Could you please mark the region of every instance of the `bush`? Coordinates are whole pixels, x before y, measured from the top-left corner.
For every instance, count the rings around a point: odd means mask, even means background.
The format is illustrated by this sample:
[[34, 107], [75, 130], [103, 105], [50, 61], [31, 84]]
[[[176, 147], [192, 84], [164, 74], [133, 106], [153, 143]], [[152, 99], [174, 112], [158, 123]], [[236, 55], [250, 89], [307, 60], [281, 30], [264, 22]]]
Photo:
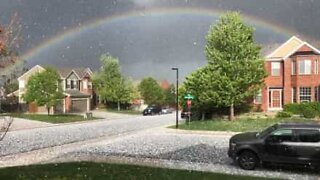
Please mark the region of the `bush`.
[[302, 114], [301, 108], [301, 104], [293, 103], [295, 104], [288, 104], [284, 105], [284, 110], [285, 112], [289, 112], [293, 114]]
[[277, 113], [276, 117], [281, 118], [287, 118], [292, 117], [292, 114], [289, 112], [283, 111], [281, 111]]
[[302, 110], [302, 113], [303, 117], [308, 118], [315, 118], [315, 117], [317, 114], [316, 110], [311, 107], [313, 106], [308, 105], [310, 106], [305, 105], [301, 110]]

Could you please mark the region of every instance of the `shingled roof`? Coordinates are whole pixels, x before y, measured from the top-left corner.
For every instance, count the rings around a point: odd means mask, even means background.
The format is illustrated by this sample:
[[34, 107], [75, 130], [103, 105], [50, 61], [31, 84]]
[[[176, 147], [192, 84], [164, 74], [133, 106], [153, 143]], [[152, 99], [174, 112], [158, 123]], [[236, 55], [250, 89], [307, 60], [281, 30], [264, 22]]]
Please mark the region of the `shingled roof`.
[[79, 67], [81, 68], [57, 68], [58, 73], [60, 74], [61, 78], [67, 78], [73, 71], [79, 78], [83, 78], [85, 75], [85, 74], [89, 73], [91, 76], [92, 72], [90, 69], [91, 68], [83, 68]]
[[307, 46], [315, 52], [315, 53], [320, 54], [320, 51], [316, 48], [306, 42], [303, 41], [295, 36], [294, 36], [280, 46], [265, 58], [268, 60], [284, 60], [293, 54], [305, 45]]

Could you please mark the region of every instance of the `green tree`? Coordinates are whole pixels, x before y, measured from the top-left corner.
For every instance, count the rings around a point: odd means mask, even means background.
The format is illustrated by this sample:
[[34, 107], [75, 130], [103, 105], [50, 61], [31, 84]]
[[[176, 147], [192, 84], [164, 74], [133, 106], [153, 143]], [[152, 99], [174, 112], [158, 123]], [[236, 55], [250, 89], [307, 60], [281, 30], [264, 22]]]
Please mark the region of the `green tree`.
[[106, 102], [106, 101], [113, 102], [117, 103], [118, 111], [120, 111], [120, 107], [121, 103], [129, 103], [132, 99], [132, 83], [124, 78], [121, 73], [120, 70], [119, 59], [115, 58], [108, 54], [103, 54], [100, 58], [100, 59], [102, 66], [100, 70], [94, 75], [93, 82], [98, 94], [102, 100]]
[[164, 95], [164, 91], [161, 87], [156, 80], [151, 77], [146, 77], [148, 78], [144, 78], [140, 83], [138, 87], [139, 90], [141, 95], [143, 98], [146, 104], [153, 105], [153, 104], [158, 105], [162, 105], [164, 101], [165, 97]]
[[174, 84], [171, 84], [168, 89], [165, 89], [164, 91], [165, 101], [164, 99], [164, 104], [171, 106], [174, 106], [175, 105], [176, 97], [175, 92], [176, 94], [176, 89]]
[[234, 120], [234, 106], [242, 103], [250, 97], [254, 96], [263, 84], [263, 80], [266, 75], [264, 67], [264, 63], [260, 53], [261, 47], [254, 42], [254, 29], [246, 24], [242, 21], [239, 13], [235, 12], [231, 12], [221, 16], [219, 21], [215, 26], [211, 26], [206, 38], [207, 42], [205, 48], [205, 54], [208, 61], [208, 70], [204, 79], [207, 85], [202, 101], [214, 101], [217, 105], [231, 108], [230, 109], [230, 120]]
[[29, 103], [34, 102], [39, 106], [46, 106], [49, 116], [50, 110], [50, 108], [54, 106], [64, 97], [62, 91], [61, 83], [59, 81], [59, 76], [57, 72], [52, 68], [46, 68], [46, 70], [44, 71], [31, 76], [26, 86], [26, 92], [23, 97], [25, 101]]

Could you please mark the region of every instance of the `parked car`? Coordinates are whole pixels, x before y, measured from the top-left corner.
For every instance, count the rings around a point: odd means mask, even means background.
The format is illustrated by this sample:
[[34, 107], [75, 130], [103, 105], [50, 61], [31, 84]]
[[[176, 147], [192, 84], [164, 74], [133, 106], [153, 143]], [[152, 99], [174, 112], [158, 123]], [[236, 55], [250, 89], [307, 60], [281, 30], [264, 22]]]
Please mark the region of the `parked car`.
[[288, 164], [311, 165], [315, 167], [320, 167], [320, 123], [285, 123], [283, 124], [276, 124], [259, 133], [255, 132], [242, 133], [232, 136], [229, 142], [229, 146], [228, 155], [239, 164], [242, 169], [249, 170], [254, 170], [260, 163], [266, 162]]
[[163, 107], [161, 113], [164, 114], [168, 114], [173, 113], [173, 109], [171, 108], [164, 107], [164, 109]]
[[147, 115], [156, 115], [156, 114], [160, 115], [162, 110], [161, 107], [157, 106], [148, 106], [147, 108], [143, 110], [143, 114], [144, 116]]
[[[187, 109], [183, 109], [181, 112], [181, 118], [183, 119], [187, 119], [189, 117], [189, 113]], [[190, 112], [190, 116], [192, 116], [192, 112]]]

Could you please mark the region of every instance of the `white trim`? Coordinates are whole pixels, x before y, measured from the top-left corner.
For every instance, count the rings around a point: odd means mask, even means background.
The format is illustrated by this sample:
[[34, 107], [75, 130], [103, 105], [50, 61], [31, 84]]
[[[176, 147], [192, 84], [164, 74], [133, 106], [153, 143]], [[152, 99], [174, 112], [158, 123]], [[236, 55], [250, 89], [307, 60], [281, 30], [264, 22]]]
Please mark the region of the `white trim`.
[[[271, 92], [271, 98], [272, 99], [268, 98], [268, 110], [281, 110], [283, 109], [282, 102], [283, 104], [282, 99], [282, 95], [283, 89], [268, 89], [268, 95], [269, 97], [269, 92]], [[280, 93], [280, 107], [275, 107], [277, 108], [271, 107], [273, 106], [272, 102], [273, 104], [273, 91], [279, 91]], [[269, 105], [269, 100], [271, 100], [270, 104], [270, 108]]]
[[303, 41], [295, 36], [292, 36], [292, 37], [280, 46], [270, 54], [267, 56], [265, 57], [269, 58], [273, 56], [273, 53], [274, 55], [276, 51], [277, 51], [287, 44], [292, 40], [294, 39], [300, 42], [301, 43], [303, 43]]
[[[306, 42], [303, 41], [295, 36], [292, 37], [280, 46], [270, 54], [267, 57], [266, 55], [266, 60], [269, 61], [281, 60], [285, 60], [293, 54], [299, 49], [305, 45], [309, 47], [318, 54], [320, 54], [320, 50], [319, 50], [310, 44]], [[292, 40], [294, 39], [300, 42], [301, 44], [296, 48], [285, 56], [283, 57], [272, 57], [276, 52], [277, 51], [281, 48], [287, 44]]]
[[19, 77], [17, 79], [18, 81], [22, 78], [28, 74], [32, 72], [32, 70], [35, 70], [33, 69], [38, 68], [42, 70], [45, 70], [45, 68], [44, 68], [39, 65], [36, 65], [29, 70]]
[[78, 80], [81, 80], [79, 76], [75, 71], [76, 70], [71, 69], [73, 70], [66, 76], [66, 79], [70, 79], [68, 77], [73, 73], [77, 76]]
[[269, 58], [264, 61], [275, 61], [273, 62], [279, 61], [280, 62], [284, 60], [280, 58]]

